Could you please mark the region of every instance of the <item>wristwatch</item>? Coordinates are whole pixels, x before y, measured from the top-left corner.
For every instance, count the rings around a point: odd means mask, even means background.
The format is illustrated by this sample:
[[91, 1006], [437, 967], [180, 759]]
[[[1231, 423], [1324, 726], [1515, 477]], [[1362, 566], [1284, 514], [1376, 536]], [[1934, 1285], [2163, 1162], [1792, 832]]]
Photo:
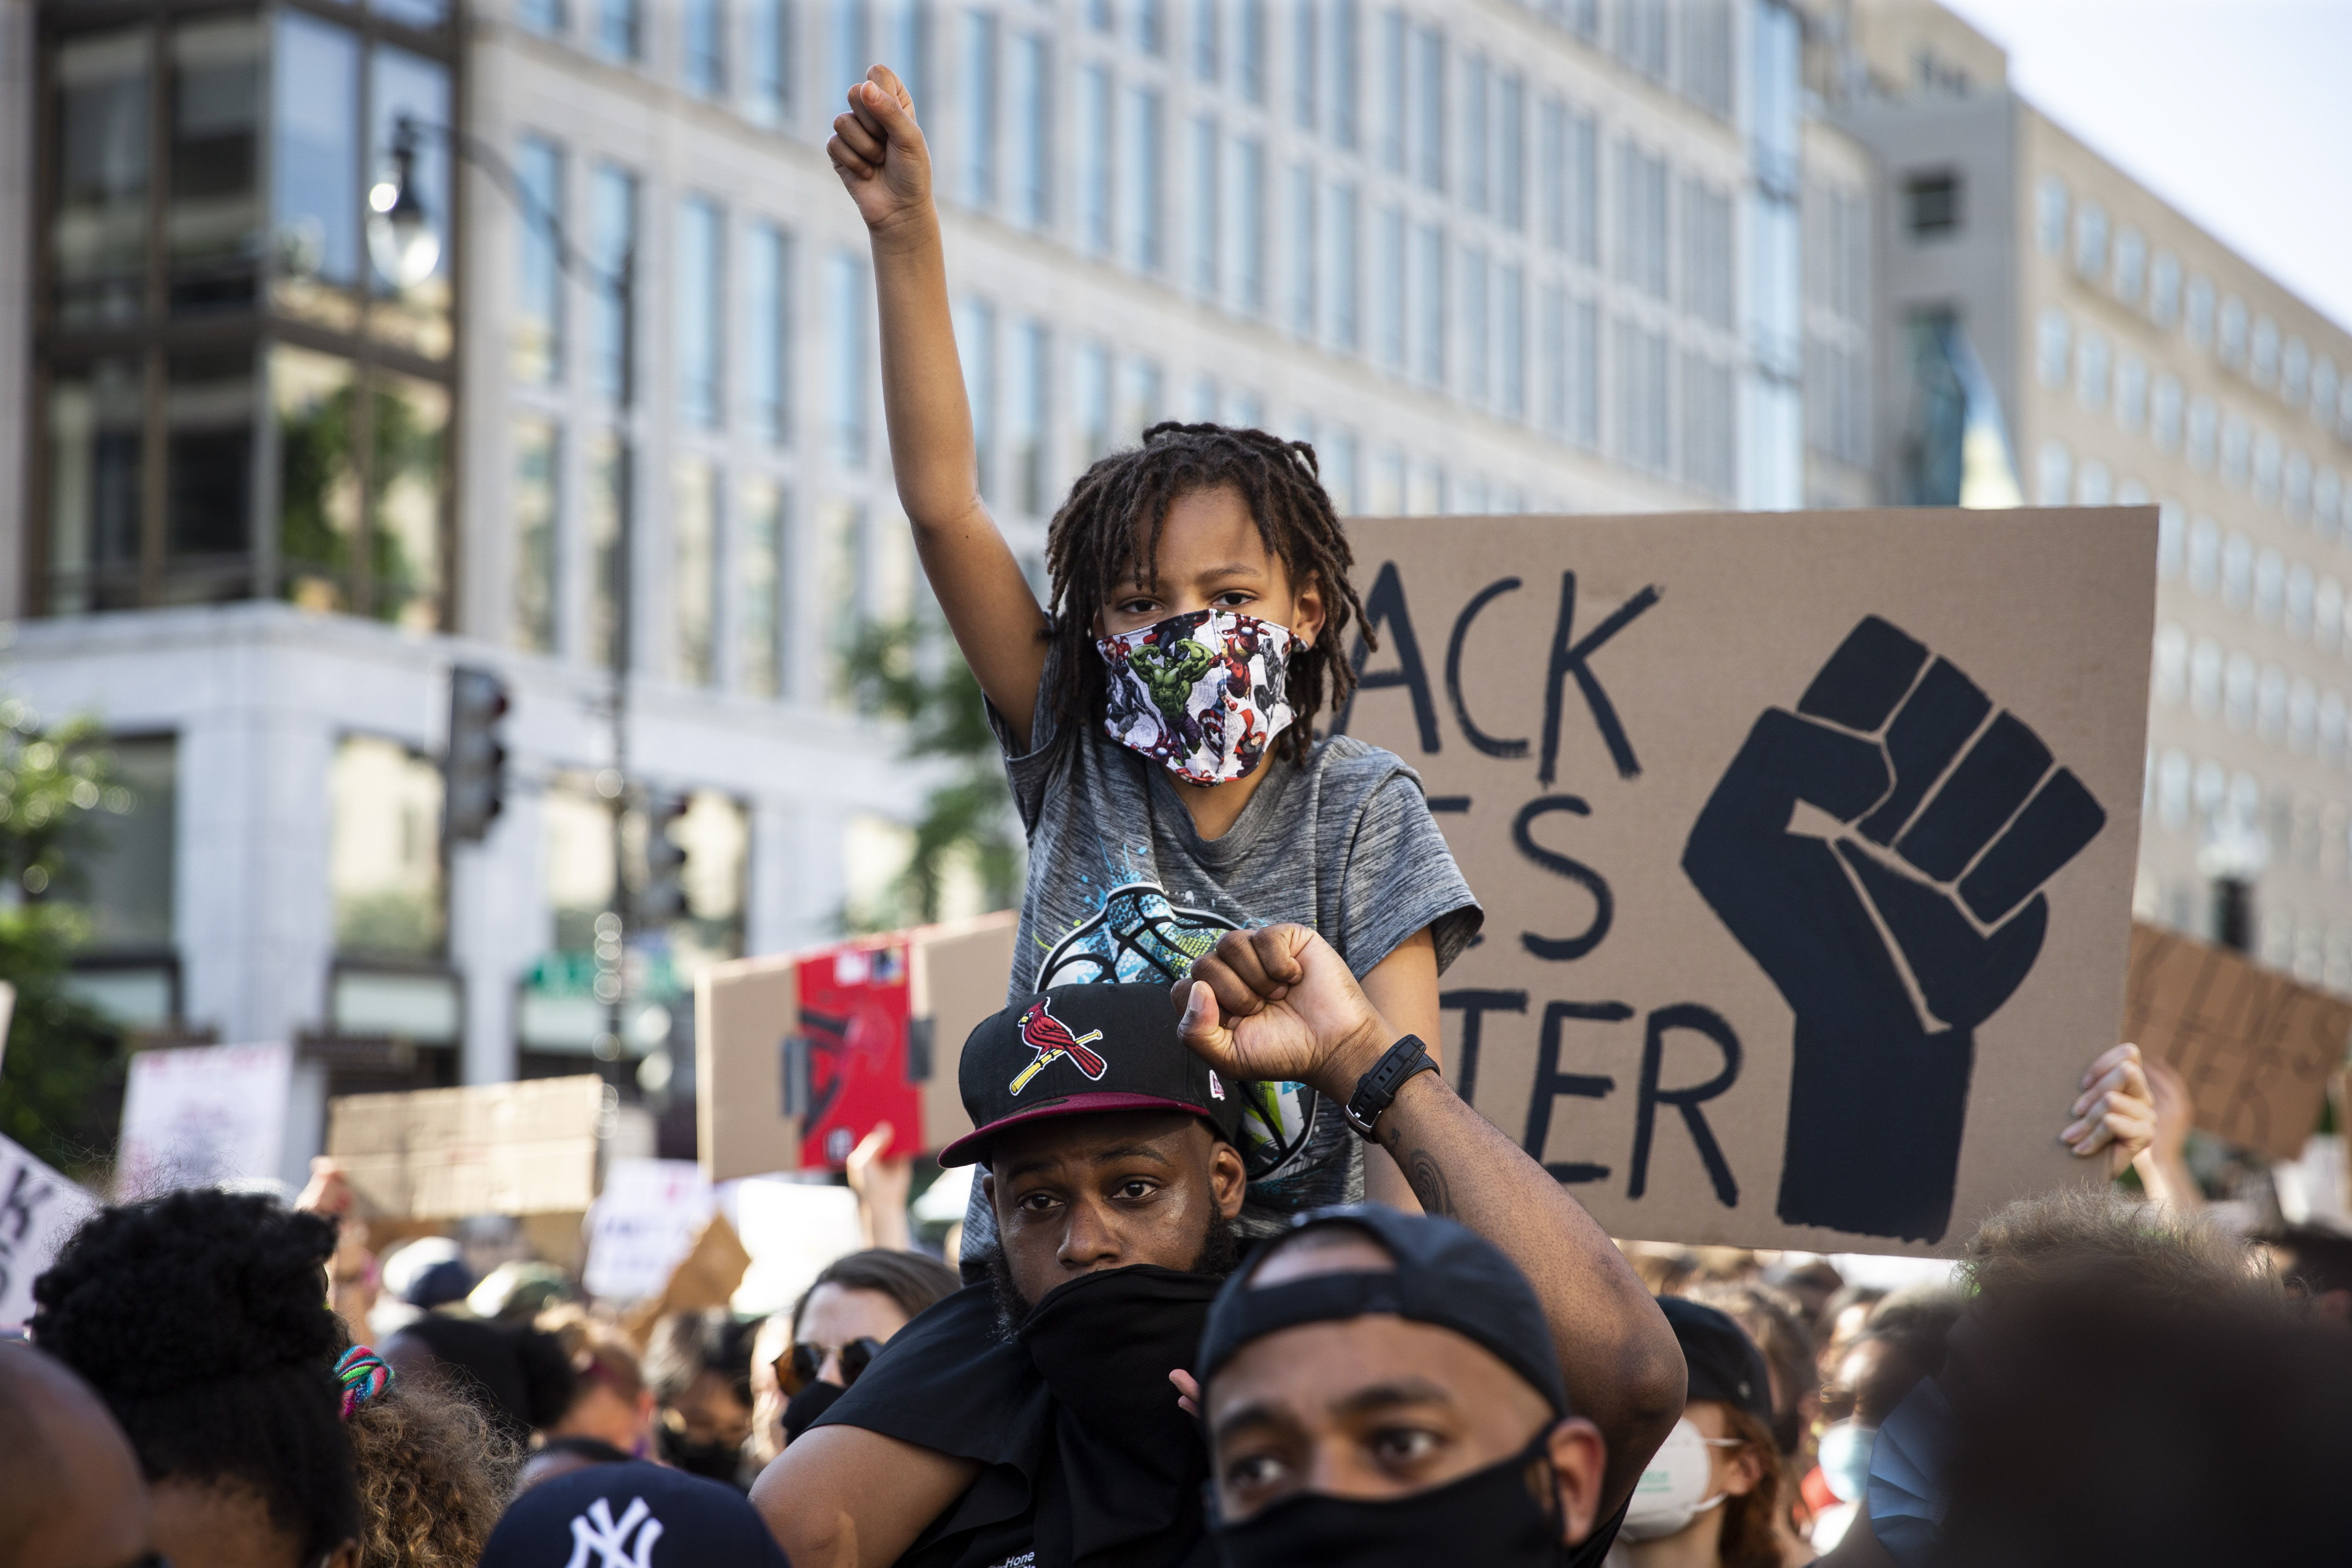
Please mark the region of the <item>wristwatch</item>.
[[1438, 1066], [1417, 1036], [1407, 1034], [1394, 1043], [1373, 1067], [1361, 1077], [1342, 1112], [1347, 1122], [1364, 1140], [1374, 1140], [1374, 1123], [1392, 1103], [1404, 1082], [1420, 1072], [1438, 1071]]

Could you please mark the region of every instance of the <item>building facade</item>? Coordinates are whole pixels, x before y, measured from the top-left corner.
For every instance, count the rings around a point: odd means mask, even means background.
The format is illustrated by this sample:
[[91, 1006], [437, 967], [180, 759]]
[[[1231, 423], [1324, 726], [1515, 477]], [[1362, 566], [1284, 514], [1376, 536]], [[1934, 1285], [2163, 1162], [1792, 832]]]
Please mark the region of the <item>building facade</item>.
[[[922, 615], [927, 601], [889, 477], [865, 235], [822, 152], [843, 89], [878, 59], [909, 81], [932, 148], [985, 496], [1035, 574], [1052, 508], [1084, 465], [1164, 417], [1258, 423], [1312, 442], [1340, 507], [1375, 515], [1780, 507], [1867, 497], [1861, 400], [1809, 411], [1808, 364], [1868, 355], [1867, 270], [1814, 256], [1810, 234], [1854, 234], [1868, 169], [1850, 137], [1807, 110], [1799, 14], [1774, 0], [1570, 0], [1391, 5], [1370, 0], [4, 0], [0, 19], [0, 202], [25, 240], [0, 263], [0, 485], [19, 521], [0, 579], [16, 624], [5, 682], [45, 716], [95, 715], [134, 798], [94, 876], [100, 935], [82, 970], [85, 992], [153, 1035], [304, 1042], [291, 1160], [310, 1153], [330, 1089], [599, 1068], [659, 1098], [684, 1086], [690, 975], [709, 957], [819, 941], [885, 896], [928, 778], [855, 699], [844, 652], [861, 628]], [[511, 695], [507, 808], [480, 843], [443, 841], [440, 768], [455, 665], [496, 671]], [[684, 907], [598, 956], [615, 882], [646, 878], [647, 837], [683, 858]], [[618, 962], [633, 999], [616, 1034], [598, 988]]]
[[2337, 988], [2352, 988], [2352, 756], [2345, 728], [2352, 656], [2344, 612], [2352, 535], [2343, 488], [2352, 464], [2352, 336], [2004, 88], [1995, 57], [1936, 7], [1910, 6], [1933, 24], [1906, 35], [1884, 16], [1844, 69], [1814, 72], [1853, 88], [1833, 118], [1870, 151], [1875, 168], [1877, 479], [1895, 499], [1939, 500], [1960, 476], [1951, 389], [1973, 378], [1998, 405], [2022, 497], [2035, 505], [2157, 503], [2160, 517], [2147, 779], [2137, 908], [2143, 917], [2205, 935], [2222, 935], [2217, 883], [2252, 884], [2251, 946], [2267, 962]]

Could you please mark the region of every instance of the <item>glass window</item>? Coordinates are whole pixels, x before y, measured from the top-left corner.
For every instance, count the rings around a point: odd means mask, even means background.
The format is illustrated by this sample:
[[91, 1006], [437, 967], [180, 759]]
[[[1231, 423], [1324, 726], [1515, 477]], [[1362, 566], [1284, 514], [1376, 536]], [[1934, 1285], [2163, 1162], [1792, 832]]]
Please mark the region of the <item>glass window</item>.
[[1074, 360], [1073, 402], [1084, 459], [1089, 465], [1112, 451], [1113, 434], [1111, 356], [1107, 345], [1091, 340], [1079, 344]]
[[585, 491], [583, 513], [591, 563], [587, 654], [596, 664], [617, 666], [631, 653], [623, 644], [624, 623], [622, 603], [631, 580], [625, 557], [629, 518], [634, 507], [634, 466], [631, 447], [618, 433], [606, 430], [593, 435], [585, 453]]
[[1325, 189], [1321, 214], [1325, 234], [1324, 251], [1328, 276], [1324, 294], [1327, 338], [1336, 348], [1353, 352], [1360, 343], [1360, 304], [1359, 240], [1359, 195], [1353, 184], [1331, 184]]
[[2312, 486], [2312, 513], [2315, 530], [2324, 539], [2335, 538], [2342, 529], [2343, 518], [2340, 508], [2345, 498], [2340, 477], [2334, 467], [2322, 467], [2315, 475]]
[[165, 544], [173, 580], [166, 595], [174, 601], [204, 601], [247, 597], [253, 590], [250, 553], [253, 433], [256, 402], [251, 350], [242, 350], [173, 355], [169, 363], [166, 394]]
[[1053, 175], [1051, 45], [1046, 36], [1022, 33], [1013, 38], [1011, 55], [1012, 139], [1010, 173], [1014, 220], [1034, 228], [1043, 228], [1051, 222]]
[[548, 385], [561, 379], [563, 278], [556, 239], [563, 215], [563, 157], [560, 149], [544, 138], [527, 134], [519, 143], [514, 167], [521, 198], [518, 238], [519, 274], [512, 335], [512, 374], [520, 382]]
[[1127, 162], [1121, 188], [1125, 200], [1124, 227], [1129, 264], [1139, 271], [1155, 274], [1164, 267], [1163, 220], [1163, 164], [1160, 94], [1150, 89], [1129, 89], [1123, 150]]
[[2148, 382], [2145, 361], [2136, 353], [2125, 352], [2116, 360], [2115, 383], [2116, 411], [2119, 427], [2127, 433], [2137, 434], [2146, 421]]
[[2232, 412], [2222, 420], [2220, 444], [2221, 465], [2224, 480], [2233, 487], [2242, 487], [2247, 483], [2251, 444], [2251, 430], [2243, 417]]
[[2224, 603], [2232, 609], [2244, 609], [2251, 603], [2255, 551], [2251, 538], [2241, 530], [2232, 529], [2223, 538], [2221, 554], [2221, 588]]
[[1240, 0], [1235, 37], [1238, 86], [1243, 98], [1251, 103], [1263, 105], [1266, 99], [1266, 74], [1265, 70], [1267, 22], [1265, 0]]
[[2145, 284], [2147, 249], [2145, 237], [2137, 227], [2126, 225], [2117, 234], [2115, 249], [2114, 287], [2118, 298], [2128, 305], [2139, 305]]
[[2093, 460], [2083, 463], [2076, 482], [2076, 502], [2084, 506], [2106, 506], [2114, 497], [2114, 485], [2111, 472], [2104, 463]]
[[2085, 330], [2081, 339], [2077, 355], [2076, 374], [2078, 401], [2086, 412], [2098, 412], [2105, 407], [2108, 396], [2110, 359], [2107, 340], [2103, 334]]
[[1262, 317], [1267, 308], [1265, 169], [1263, 144], [1255, 139], [1236, 137], [1228, 142], [1231, 165], [1226, 187], [1232, 218], [1226, 228], [1232, 251], [1231, 287], [1237, 308], [1245, 315]]
[[2200, 516], [2189, 527], [2188, 532], [2187, 564], [2188, 579], [2192, 591], [2201, 595], [2210, 595], [2218, 591], [2220, 578], [2221, 538], [2218, 524], [2210, 517]]
[[278, 426], [279, 590], [283, 596], [302, 608], [321, 613], [353, 610], [361, 490], [355, 371], [350, 361], [280, 345], [271, 354], [271, 389]]
[[830, 78], [819, 100], [828, 117], [844, 101], [840, 96], [850, 84], [865, 79], [866, 71], [874, 64], [868, 0], [828, 0], [827, 8], [830, 12], [829, 37], [832, 47]]
[[2176, 450], [2181, 443], [2184, 401], [2182, 385], [2177, 377], [2166, 371], [2157, 377], [2151, 388], [2149, 418], [2151, 436], [2159, 450], [2168, 452]]
[[1526, 287], [1524, 271], [1517, 265], [1506, 265], [1497, 271], [1496, 296], [1501, 412], [1508, 419], [1523, 422], [1527, 416], [1527, 373]]
[[2035, 498], [2036, 504], [2045, 506], [2063, 506], [2070, 500], [2072, 472], [2072, 456], [2064, 444], [2054, 439], [2042, 442], [2037, 456]]
[[2075, 252], [2075, 268], [2084, 278], [2102, 279], [2106, 274], [2109, 228], [2107, 214], [2103, 205], [2095, 201], [2085, 201], [2080, 204], [2076, 216]]
[[448, 0], [370, 0], [370, 8], [380, 16], [409, 26], [427, 29], [438, 27], [446, 16]]
[[963, 19], [961, 116], [963, 195], [967, 204], [982, 208], [993, 207], [997, 200], [998, 48], [997, 17], [992, 11], [966, 10]]
[[1667, 179], [1664, 155], [1649, 156], [1630, 140], [1621, 144], [1621, 220], [1619, 277], [1661, 300], [1667, 297]]
[[1298, 128], [1311, 131], [1317, 128], [1318, 116], [1318, 50], [1317, 5], [1310, 3], [1293, 5], [1294, 35], [1292, 44], [1294, 120]]
[[867, 269], [865, 258], [853, 251], [835, 250], [827, 259], [826, 308], [833, 338], [828, 401], [835, 460], [849, 468], [864, 467], [867, 458], [869, 340], [872, 328], [867, 299]]
[[1472, 212], [1490, 212], [1490, 151], [1492, 143], [1491, 106], [1492, 74], [1486, 58], [1479, 54], [1465, 61], [1462, 139], [1464, 201]]
[[2283, 469], [2283, 498], [2289, 515], [2297, 521], [2307, 521], [2311, 498], [2312, 471], [2310, 458], [2298, 448], [2286, 455]]
[[355, 327], [362, 207], [359, 175], [359, 44], [354, 33], [299, 11], [284, 9], [276, 16], [275, 109], [273, 157], [272, 302], [279, 311], [348, 332]]
[[676, 341], [680, 417], [691, 427], [716, 428], [721, 420], [722, 332], [725, 317], [723, 217], [718, 204], [705, 196], [688, 196], [681, 203], [677, 232]]
[[101, 744], [114, 781], [104, 796], [104, 812], [96, 815], [97, 838], [76, 857], [85, 881], [82, 897], [92, 921], [90, 946], [100, 952], [125, 953], [169, 948], [173, 941], [176, 778], [176, 736], [109, 737]]
[[347, 735], [336, 747], [330, 778], [331, 831], [329, 873], [336, 948], [344, 955], [430, 959], [440, 955], [445, 922], [439, 827], [443, 804], [443, 771], [434, 761], [394, 740]]
[[2280, 382], [2281, 395], [2290, 407], [2301, 407], [2308, 396], [2310, 363], [2308, 348], [2301, 338], [2289, 338], [2285, 343], [2281, 359]]
[[2038, 378], [2045, 387], [2063, 387], [2067, 377], [2071, 329], [2068, 319], [2063, 311], [2055, 306], [2046, 307], [2039, 313], [2036, 329], [2036, 363]]
[[1526, 227], [1526, 89], [1524, 78], [1516, 72], [1506, 72], [1498, 78], [1496, 114], [1496, 155], [1495, 173], [1496, 188], [1495, 214], [1506, 227], [1517, 231]]
[[1420, 377], [1429, 385], [1441, 388], [1445, 384], [1447, 358], [1445, 237], [1443, 230], [1435, 225], [1421, 225], [1415, 232], [1411, 283], [1417, 303], [1414, 311], [1417, 343], [1416, 363]]
[[562, 0], [519, 0], [517, 16], [521, 25], [535, 31], [551, 35], [560, 35], [567, 26], [565, 8]]
[[746, 251], [747, 312], [744, 326], [744, 392], [751, 425], [756, 434], [771, 445], [783, 446], [791, 436], [791, 415], [793, 319], [792, 304], [793, 238], [775, 224], [756, 221], [749, 230]]
[[51, 221], [50, 251], [59, 325], [70, 328], [135, 319], [142, 312], [147, 226], [145, 204], [150, 162], [148, 63], [152, 33], [141, 27], [73, 37], [58, 46], [55, 68], [54, 214]]
[[2179, 257], [2168, 249], [2156, 252], [2150, 266], [2149, 287], [2147, 303], [2150, 319], [2159, 328], [2169, 329], [2179, 319], [2180, 298], [2181, 270]]
[[1375, 282], [1378, 330], [1377, 354], [1381, 366], [1393, 371], [1404, 369], [1406, 348], [1406, 299], [1405, 220], [1402, 208], [1384, 207], [1379, 216]]
[[1468, 247], [1462, 253], [1462, 340], [1465, 350], [1465, 395], [1475, 402], [1485, 403], [1490, 396], [1490, 350], [1492, 320], [1490, 312], [1488, 257], [1484, 250]]
[[1329, 127], [1331, 141], [1343, 149], [1355, 150], [1360, 141], [1360, 24], [1359, 0], [1332, 0], [1328, 41], [1330, 89]]
[[2264, 430], [2256, 434], [2252, 442], [2252, 485], [2256, 499], [2269, 506], [2279, 501], [2283, 462], [2281, 443], [2273, 433]]
[[1393, 5], [1381, 13], [1380, 19], [1380, 99], [1384, 106], [1379, 152], [1381, 167], [1400, 176], [1405, 172], [1408, 133], [1408, 101], [1407, 26], [1404, 11]]
[[933, 7], [929, 0], [899, 0], [892, 8], [887, 39], [877, 58], [892, 67], [919, 107], [927, 101], [928, 72], [931, 47], [930, 24]]
[[257, 175], [263, 30], [257, 22], [238, 16], [178, 26], [172, 34], [171, 188], [165, 222], [171, 266], [170, 298], [173, 314], [250, 308], [255, 299], [262, 214]]
[[2209, 347], [2212, 341], [2216, 298], [2213, 284], [2210, 278], [2200, 275], [2190, 277], [2186, 291], [2185, 326], [2189, 340], [2200, 348]]
[[446, 385], [404, 376], [379, 373], [372, 397], [369, 482], [370, 517], [369, 611], [378, 618], [416, 632], [440, 630], [443, 581], [446, 452], [451, 398]]
[[995, 455], [998, 404], [996, 383], [996, 323], [994, 308], [982, 298], [966, 296], [952, 306], [952, 325], [972, 424], [978, 480], [982, 495], [992, 502], [1002, 502]]
[[751, 695], [774, 698], [784, 694], [786, 664], [783, 630], [787, 622], [786, 494], [781, 486], [767, 477], [753, 477], [742, 486], [742, 559], [736, 575], [741, 589], [738, 639], [741, 688]]
[[598, 48], [612, 59], [631, 63], [638, 58], [640, 47], [640, 23], [637, 0], [597, 0], [595, 36]]
[[1906, 232], [1913, 239], [1928, 240], [1946, 238], [1958, 233], [1961, 225], [1963, 182], [1958, 171], [1947, 169], [1913, 175], [1904, 184], [1904, 220]]
[[2069, 201], [2068, 190], [2063, 181], [2055, 174], [2043, 174], [2036, 184], [2036, 235], [2040, 248], [2045, 254], [2055, 255], [2063, 249]]
[[2332, 423], [2338, 386], [2338, 373], [2332, 359], [2323, 354], [2316, 359], [2311, 371], [2310, 390], [2311, 413], [2314, 420], [2324, 426]]
[[1738, 478], [1733, 403], [1733, 376], [1730, 367], [1695, 352], [1683, 355], [1683, 470], [1685, 482], [1704, 493], [1727, 500], [1734, 497]]
[[1220, 33], [1221, 0], [1193, 0], [1190, 6], [1192, 47], [1190, 57], [1194, 78], [1204, 83], [1215, 83], [1221, 75]]
[[1669, 396], [1666, 342], [1663, 333], [1649, 330], [1637, 322], [1621, 319], [1616, 325], [1621, 455], [1632, 465], [1653, 472], [1664, 473], [1669, 460], [1668, 439]]
[[2270, 388], [2277, 379], [2280, 341], [2279, 329], [2274, 319], [2264, 314], [2253, 321], [2250, 345], [2250, 377], [2258, 387]]
[[1415, 172], [1420, 183], [1427, 189], [1443, 192], [1446, 187], [1445, 100], [1446, 49], [1444, 35], [1433, 26], [1416, 26], [1412, 32], [1412, 95], [1417, 132], [1415, 139]]
[[2224, 364], [2243, 367], [2247, 356], [2248, 316], [2245, 301], [2234, 293], [2222, 298], [2219, 311], [2217, 336], [2217, 353]]
[[785, 123], [793, 117], [794, 91], [795, 38], [791, 0], [749, 0], [748, 27], [749, 46], [746, 66], [751, 118], [770, 127]]
[[1318, 244], [1316, 183], [1313, 167], [1300, 162], [1289, 170], [1291, 249], [1290, 329], [1303, 336], [1311, 337], [1316, 330]]
[[590, 246], [599, 277], [593, 314], [592, 379], [598, 392], [615, 403], [626, 404], [634, 396], [633, 327], [628, 300], [619, 283], [635, 269], [637, 218], [637, 183], [635, 175], [615, 164], [598, 163], [591, 186]]
[[1539, 373], [1541, 382], [1540, 419], [1544, 433], [1558, 441], [1566, 439], [1568, 425], [1567, 294], [1562, 287], [1555, 283], [1544, 286], [1540, 306]]
[[[1044, 517], [1052, 507], [1047, 476], [1051, 336], [1046, 322], [1034, 319], [1024, 321], [1013, 336], [1004, 402], [1008, 422], [1008, 453], [1014, 506], [1021, 514], [1034, 517]], [[1199, 416], [1213, 420], [1213, 412]]]
[[1219, 266], [1221, 248], [1219, 173], [1222, 151], [1217, 123], [1211, 116], [1196, 116], [1191, 123], [1192, 178], [1193, 190], [1192, 220], [1189, 225], [1190, 280], [1194, 290], [1213, 299], [1220, 290]]
[[717, 594], [719, 476], [716, 468], [706, 460], [681, 459], [674, 467], [670, 515], [670, 580], [675, 674], [679, 680], [693, 685], [709, 685], [715, 675], [714, 618]]
[[1142, 432], [1161, 418], [1163, 377], [1158, 362], [1139, 357], [1125, 360], [1120, 366], [1118, 436], [1125, 442], [1139, 441]]
[[1734, 327], [1733, 213], [1730, 193], [1712, 191], [1704, 183], [1694, 178], [1684, 183], [1684, 308], [1706, 324], [1727, 332]]
[[558, 428], [552, 420], [533, 416], [518, 417], [510, 426], [515, 463], [512, 496], [509, 502], [514, 552], [512, 581], [510, 638], [515, 646], [538, 653], [552, 653], [556, 644], [557, 541], [560, 449]]
[[2215, 463], [2219, 423], [2218, 407], [2210, 397], [2200, 394], [2189, 400], [2187, 422], [2187, 443], [2190, 462], [2200, 472], [2210, 470]]
[[683, 77], [688, 90], [705, 97], [719, 97], [725, 92], [726, 19], [721, 0], [684, 0], [683, 34]]
[[1135, 45], [1139, 51], [1146, 55], [1158, 56], [1165, 50], [1167, 29], [1162, 0], [1133, 0]]
[[[435, 263], [424, 279], [401, 286], [388, 269], [389, 256], [377, 257], [373, 267], [375, 304], [369, 316], [371, 331], [382, 340], [434, 360], [449, 353], [452, 260], [448, 245], [448, 223], [454, 202], [451, 156], [446, 138], [429, 134], [421, 138], [415, 153], [413, 175], [416, 195], [425, 207], [426, 229], [435, 236]], [[406, 51], [380, 46], [370, 54], [373, 113], [368, 168], [380, 172], [388, 167], [395, 128], [404, 117], [431, 128], [451, 124], [449, 77], [446, 66]]]
[[53, 370], [48, 387], [48, 613], [65, 615], [137, 603], [142, 551], [142, 429], [143, 394], [138, 361], [124, 356]]
[[1113, 98], [1108, 68], [1090, 63], [1077, 73], [1077, 171], [1079, 237], [1082, 248], [1091, 256], [1108, 256], [1112, 248], [1112, 198]]
[[2159, 580], [2176, 580], [2182, 572], [2185, 546], [2186, 518], [2182, 506], [2179, 501], [2168, 498], [2158, 502], [2159, 518], [2158, 569]]
[[1353, 431], [1332, 431], [1319, 444], [1318, 455], [1322, 479], [1331, 499], [1334, 509], [1341, 517], [1356, 515], [1358, 508], [1358, 474], [1360, 446]]

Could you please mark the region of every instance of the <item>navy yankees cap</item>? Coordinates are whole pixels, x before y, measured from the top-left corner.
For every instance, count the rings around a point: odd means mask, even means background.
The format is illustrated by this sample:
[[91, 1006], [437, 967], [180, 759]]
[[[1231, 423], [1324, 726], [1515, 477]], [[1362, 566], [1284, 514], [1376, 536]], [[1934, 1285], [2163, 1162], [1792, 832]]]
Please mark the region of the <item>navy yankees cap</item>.
[[1385, 1313], [1453, 1331], [1488, 1350], [1538, 1393], [1559, 1416], [1570, 1414], [1551, 1330], [1537, 1294], [1519, 1270], [1492, 1244], [1452, 1220], [1399, 1211], [1370, 1203], [1321, 1208], [1296, 1217], [1292, 1229], [1342, 1224], [1365, 1231], [1395, 1261], [1393, 1271], [1319, 1273], [1259, 1288], [1252, 1283], [1253, 1264], [1230, 1276], [1212, 1305], [1200, 1353], [1199, 1377], [1204, 1387], [1244, 1344], [1279, 1331], [1315, 1322]]
[[731, 1487], [643, 1460], [591, 1466], [536, 1485], [515, 1498], [486, 1543], [480, 1568], [789, 1568], [788, 1559], [750, 1500]]
[[982, 1161], [989, 1141], [1009, 1127], [1046, 1118], [1109, 1111], [1181, 1111], [1204, 1117], [1227, 1142], [1237, 1142], [1243, 1110], [1237, 1089], [1182, 1043], [1169, 988], [1156, 983], [1069, 985], [1031, 994], [979, 1024], [964, 1044], [959, 1071], [961, 1099], [976, 1130], [950, 1144], [938, 1156], [943, 1167]]

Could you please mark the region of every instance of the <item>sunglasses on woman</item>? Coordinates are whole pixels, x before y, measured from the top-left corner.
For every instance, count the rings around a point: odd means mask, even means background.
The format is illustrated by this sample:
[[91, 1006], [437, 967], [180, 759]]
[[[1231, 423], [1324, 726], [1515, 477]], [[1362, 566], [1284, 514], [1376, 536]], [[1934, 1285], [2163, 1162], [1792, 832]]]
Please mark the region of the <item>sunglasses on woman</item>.
[[843, 1385], [852, 1385], [882, 1348], [882, 1342], [871, 1337], [861, 1337], [838, 1347], [797, 1343], [778, 1364], [779, 1385], [787, 1396], [795, 1395], [818, 1379], [818, 1374], [827, 1359], [838, 1354]]

